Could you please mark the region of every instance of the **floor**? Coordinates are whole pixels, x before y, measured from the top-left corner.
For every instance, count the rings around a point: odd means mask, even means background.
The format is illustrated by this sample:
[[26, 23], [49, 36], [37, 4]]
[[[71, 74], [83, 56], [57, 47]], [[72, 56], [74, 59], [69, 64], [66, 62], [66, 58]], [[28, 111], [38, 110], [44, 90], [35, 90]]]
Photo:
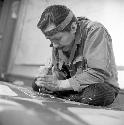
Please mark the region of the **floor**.
[[[62, 99], [53, 97], [54, 96], [44, 94], [40, 94], [33, 91], [28, 87], [15, 85], [8, 83], [4, 82], [0, 82], [0, 92], [1, 90], [0, 97], [0, 120], [2, 124], [0, 125], [38, 125], [42, 124], [43, 125], [124, 125], [124, 109], [120, 110], [120, 107], [123, 107], [123, 104], [119, 105], [117, 104], [120, 104], [119, 99], [121, 97], [118, 97], [117, 103], [113, 103], [116, 104], [109, 107], [90, 106], [88, 105]], [[123, 99], [121, 100], [124, 100], [124, 96]]]

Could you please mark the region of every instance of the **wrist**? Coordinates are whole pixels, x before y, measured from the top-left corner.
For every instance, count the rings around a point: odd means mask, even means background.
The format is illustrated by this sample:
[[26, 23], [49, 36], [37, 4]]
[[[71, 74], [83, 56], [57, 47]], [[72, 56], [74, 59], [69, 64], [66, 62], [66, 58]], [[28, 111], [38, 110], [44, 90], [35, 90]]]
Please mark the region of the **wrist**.
[[59, 90], [72, 90], [72, 88], [70, 84], [68, 79], [64, 80], [59, 80]]

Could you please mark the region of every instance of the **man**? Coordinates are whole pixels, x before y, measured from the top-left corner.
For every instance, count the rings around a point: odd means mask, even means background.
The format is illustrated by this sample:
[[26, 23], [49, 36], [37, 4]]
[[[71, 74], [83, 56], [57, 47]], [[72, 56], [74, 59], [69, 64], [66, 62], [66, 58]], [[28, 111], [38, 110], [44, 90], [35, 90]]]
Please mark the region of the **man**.
[[47, 7], [42, 14], [37, 26], [42, 31], [46, 38], [51, 41], [51, 45], [49, 45], [53, 48], [52, 55], [52, 65], [46, 70], [47, 72], [40, 76], [35, 79], [32, 86], [35, 91], [47, 92], [55, 95], [58, 97], [65, 98], [70, 100], [79, 102], [91, 105], [102, 106], [106, 106], [112, 104], [118, 93], [119, 87], [117, 81], [117, 73], [116, 68], [112, 46], [112, 41], [110, 36], [107, 31], [103, 25], [97, 22], [93, 22], [86, 18], [76, 18], [72, 11], [64, 5], [53, 5]]

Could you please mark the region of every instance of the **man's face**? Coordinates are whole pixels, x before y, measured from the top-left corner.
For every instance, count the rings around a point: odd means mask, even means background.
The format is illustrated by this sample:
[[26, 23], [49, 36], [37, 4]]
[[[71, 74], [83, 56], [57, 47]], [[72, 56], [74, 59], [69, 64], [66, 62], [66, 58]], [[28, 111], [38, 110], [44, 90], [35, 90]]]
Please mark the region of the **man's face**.
[[[74, 34], [70, 32], [59, 32], [54, 35], [49, 37], [45, 37], [50, 40], [55, 48], [60, 48], [69, 46], [72, 42], [74, 40], [75, 34]], [[54, 27], [55, 29], [55, 25], [52, 24], [50, 25], [46, 28], [45, 32], [53, 29]]]

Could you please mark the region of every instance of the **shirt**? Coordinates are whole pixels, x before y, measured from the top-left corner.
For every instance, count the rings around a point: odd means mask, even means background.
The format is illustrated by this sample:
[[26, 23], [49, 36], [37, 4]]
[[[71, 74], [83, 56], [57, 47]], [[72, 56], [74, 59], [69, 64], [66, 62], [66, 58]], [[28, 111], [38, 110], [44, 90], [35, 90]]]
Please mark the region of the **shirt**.
[[90, 85], [91, 84], [97, 83], [101, 84], [105, 82], [109, 84], [111, 84], [116, 87], [119, 87], [118, 82], [117, 72], [114, 55], [112, 45], [112, 40], [110, 35], [107, 30], [102, 24], [98, 22], [94, 22], [88, 19], [84, 18], [79, 18], [78, 21], [78, 27], [76, 33], [74, 44], [68, 57], [66, 53], [67, 52], [61, 51], [53, 47], [52, 56], [52, 61], [53, 71], [56, 75], [59, 80], [63, 80], [68, 79], [70, 84], [74, 90], [75, 91], [79, 91], [83, 88]]

